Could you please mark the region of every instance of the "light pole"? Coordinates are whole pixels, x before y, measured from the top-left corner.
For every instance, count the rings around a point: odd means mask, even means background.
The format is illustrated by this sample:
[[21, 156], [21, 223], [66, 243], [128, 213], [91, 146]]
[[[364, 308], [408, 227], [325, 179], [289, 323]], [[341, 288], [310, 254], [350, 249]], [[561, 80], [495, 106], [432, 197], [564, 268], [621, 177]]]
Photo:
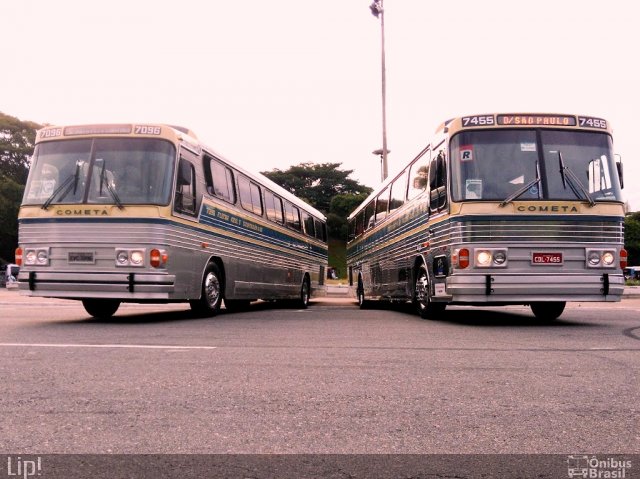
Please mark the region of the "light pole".
[[372, 13], [375, 17], [380, 19], [381, 29], [381, 50], [382, 92], [382, 149], [375, 152], [374, 153], [381, 151], [382, 166], [381, 176], [383, 181], [388, 177], [388, 170], [387, 155], [389, 151], [387, 148], [386, 125], [386, 77], [385, 54], [384, 14], [383, 0], [374, 0], [372, 4], [369, 7]]

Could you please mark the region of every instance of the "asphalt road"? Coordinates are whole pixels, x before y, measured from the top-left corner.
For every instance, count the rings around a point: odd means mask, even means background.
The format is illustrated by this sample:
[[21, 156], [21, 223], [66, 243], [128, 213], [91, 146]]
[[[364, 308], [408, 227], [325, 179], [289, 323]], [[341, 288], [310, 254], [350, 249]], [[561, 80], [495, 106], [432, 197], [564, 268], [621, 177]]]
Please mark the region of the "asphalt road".
[[190, 319], [184, 305], [149, 306], [124, 305], [111, 321], [91, 320], [78, 302], [20, 297], [14, 292], [0, 292], [0, 373], [3, 389], [0, 399], [0, 451], [13, 454], [79, 453], [182, 453], [493, 454], [640, 453], [640, 299], [628, 299], [616, 304], [570, 304], [557, 322], [541, 324], [526, 307], [482, 308], [451, 307], [442, 321], [426, 321], [402, 309], [360, 310], [347, 299], [317, 299], [308, 310], [278, 309], [262, 303], [247, 311], [205, 319]]

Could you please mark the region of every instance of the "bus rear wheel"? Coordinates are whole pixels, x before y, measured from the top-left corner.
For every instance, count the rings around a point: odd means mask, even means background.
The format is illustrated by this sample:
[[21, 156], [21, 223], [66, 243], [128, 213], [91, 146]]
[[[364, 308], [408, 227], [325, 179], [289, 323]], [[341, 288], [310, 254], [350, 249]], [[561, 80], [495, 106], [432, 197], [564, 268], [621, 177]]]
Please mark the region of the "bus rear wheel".
[[552, 321], [556, 319], [561, 315], [565, 308], [567, 302], [539, 302], [537, 303], [531, 303], [530, 307], [535, 317], [541, 320], [546, 321]]
[[308, 308], [310, 301], [310, 282], [308, 277], [305, 277], [302, 283], [300, 293], [300, 297], [298, 302], [298, 306], [302, 309]]
[[192, 310], [196, 315], [205, 317], [210, 316], [215, 316], [220, 309], [222, 301], [222, 283], [220, 270], [215, 263], [209, 263], [205, 270], [203, 277], [201, 291], [201, 297], [197, 300], [190, 301], [190, 305]]
[[120, 301], [112, 299], [83, 299], [82, 302], [84, 308], [91, 316], [97, 319], [107, 319], [112, 317], [118, 309], [120, 305]]
[[431, 300], [430, 288], [429, 284], [428, 275], [425, 265], [423, 263], [418, 270], [414, 290], [414, 301], [417, 311], [421, 318], [426, 319], [435, 319], [443, 313], [446, 307], [446, 303], [433, 303]]

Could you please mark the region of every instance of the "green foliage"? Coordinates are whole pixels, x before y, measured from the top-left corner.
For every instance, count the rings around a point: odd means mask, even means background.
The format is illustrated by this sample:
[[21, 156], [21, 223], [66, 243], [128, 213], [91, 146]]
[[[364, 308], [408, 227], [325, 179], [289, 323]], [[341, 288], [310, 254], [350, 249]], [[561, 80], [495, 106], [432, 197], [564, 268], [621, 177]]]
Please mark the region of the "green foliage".
[[356, 195], [370, 192], [371, 188], [361, 185], [358, 181], [348, 178], [353, 170], [340, 170], [341, 163], [324, 163], [320, 164], [302, 163], [284, 171], [277, 169], [261, 173], [276, 183], [307, 202], [325, 214], [329, 212], [331, 201], [334, 196], [343, 194]]
[[636, 212], [628, 215], [625, 218], [625, 248], [628, 253], [628, 264], [633, 266], [640, 265], [640, 212]]
[[36, 132], [41, 126], [32, 122], [23, 122], [16, 118], [0, 112], [0, 177], [10, 178], [20, 184], [25, 184], [28, 172], [30, 158], [33, 154]]
[[15, 249], [18, 243], [18, 222], [17, 218], [22, 196], [24, 190], [24, 186], [19, 184], [10, 178], [0, 177], [0, 258], [4, 258], [6, 262], [13, 262]]
[[18, 239], [18, 224], [17, 217], [28, 173], [30, 159], [33, 153], [36, 132], [41, 126], [32, 122], [23, 122], [16, 118], [0, 112], [0, 257], [9, 262], [13, 262]]

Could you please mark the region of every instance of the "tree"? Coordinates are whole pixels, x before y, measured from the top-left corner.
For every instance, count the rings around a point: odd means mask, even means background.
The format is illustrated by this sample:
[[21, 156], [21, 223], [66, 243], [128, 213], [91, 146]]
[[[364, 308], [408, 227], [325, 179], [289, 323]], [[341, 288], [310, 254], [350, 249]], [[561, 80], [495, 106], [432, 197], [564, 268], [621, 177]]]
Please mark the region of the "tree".
[[0, 112], [0, 258], [12, 262], [18, 239], [18, 227], [17, 216], [28, 173], [30, 159], [33, 153], [36, 132], [40, 125], [32, 122], [23, 122], [16, 118]]
[[18, 222], [17, 218], [24, 187], [11, 179], [0, 177], [0, 264], [3, 257], [5, 262], [13, 262], [15, 249], [18, 243]]
[[628, 264], [632, 266], [640, 265], [640, 212], [636, 212], [628, 215], [625, 218], [625, 237], [624, 241], [625, 247], [628, 253]]
[[332, 198], [342, 194], [350, 195], [369, 194], [372, 190], [349, 177], [353, 170], [340, 170], [341, 163], [324, 163], [320, 164], [308, 163], [301, 163], [284, 171], [277, 169], [261, 173], [265, 176], [297, 196], [303, 199], [325, 214], [329, 212]]
[[16, 118], [0, 112], [0, 177], [9, 178], [18, 183], [24, 185], [28, 174], [29, 164], [30, 159], [33, 153], [37, 129], [42, 127], [34, 122], [23, 122]]

